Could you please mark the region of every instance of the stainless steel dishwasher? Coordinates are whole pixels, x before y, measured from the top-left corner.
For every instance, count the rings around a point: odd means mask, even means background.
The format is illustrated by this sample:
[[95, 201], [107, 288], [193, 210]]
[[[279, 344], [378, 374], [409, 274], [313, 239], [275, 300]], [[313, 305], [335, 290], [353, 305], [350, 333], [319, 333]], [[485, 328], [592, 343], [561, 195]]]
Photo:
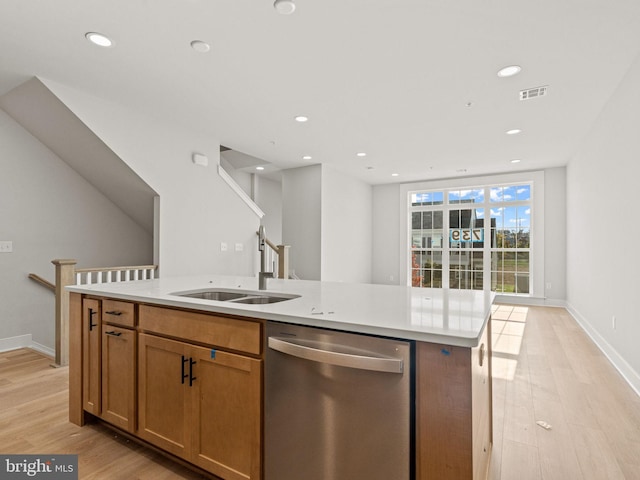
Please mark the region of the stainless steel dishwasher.
[[272, 322], [268, 322], [265, 380], [265, 480], [409, 480], [414, 477], [413, 458], [413, 398], [412, 361], [414, 348], [412, 342]]

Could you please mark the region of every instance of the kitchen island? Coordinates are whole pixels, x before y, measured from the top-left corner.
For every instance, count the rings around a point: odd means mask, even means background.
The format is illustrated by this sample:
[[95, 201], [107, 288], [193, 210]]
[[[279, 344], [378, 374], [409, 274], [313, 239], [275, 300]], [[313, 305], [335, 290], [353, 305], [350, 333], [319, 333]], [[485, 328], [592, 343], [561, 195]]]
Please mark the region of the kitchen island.
[[[478, 291], [455, 291], [392, 286], [270, 279], [265, 293], [269, 295], [293, 298], [275, 303], [242, 303], [226, 300], [210, 300], [185, 296], [205, 290], [257, 292], [258, 280], [252, 277], [206, 276], [165, 278], [143, 281], [70, 287], [70, 421], [80, 425], [95, 417], [224, 479], [263, 478], [264, 372], [266, 341], [266, 322], [276, 322], [415, 341], [415, 415], [411, 473], [417, 479], [486, 479], [491, 449], [491, 351], [490, 318], [492, 294]], [[164, 373], [175, 359], [182, 367], [179, 384], [186, 387], [174, 391]], [[212, 409], [226, 413], [214, 423], [200, 412]], [[234, 404], [225, 403], [224, 396], [207, 392], [234, 391]]]

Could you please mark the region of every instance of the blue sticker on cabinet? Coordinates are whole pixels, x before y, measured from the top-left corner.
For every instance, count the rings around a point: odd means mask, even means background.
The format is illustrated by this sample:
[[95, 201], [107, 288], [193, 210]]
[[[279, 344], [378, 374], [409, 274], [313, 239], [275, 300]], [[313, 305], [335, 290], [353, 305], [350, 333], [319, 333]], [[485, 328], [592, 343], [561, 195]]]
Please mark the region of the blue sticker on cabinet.
[[216, 355], [216, 351], [215, 349], [211, 349], [211, 359], [215, 359]]

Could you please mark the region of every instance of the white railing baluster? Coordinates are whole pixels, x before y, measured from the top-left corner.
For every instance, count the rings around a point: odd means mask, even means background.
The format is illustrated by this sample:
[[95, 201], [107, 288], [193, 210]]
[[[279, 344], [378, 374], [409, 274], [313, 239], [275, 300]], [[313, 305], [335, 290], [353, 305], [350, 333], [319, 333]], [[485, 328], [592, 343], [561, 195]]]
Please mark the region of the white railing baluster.
[[86, 285], [108, 283], [114, 283], [153, 279], [157, 276], [155, 274], [156, 266], [143, 266], [134, 267], [118, 267], [75, 269], [75, 285]]

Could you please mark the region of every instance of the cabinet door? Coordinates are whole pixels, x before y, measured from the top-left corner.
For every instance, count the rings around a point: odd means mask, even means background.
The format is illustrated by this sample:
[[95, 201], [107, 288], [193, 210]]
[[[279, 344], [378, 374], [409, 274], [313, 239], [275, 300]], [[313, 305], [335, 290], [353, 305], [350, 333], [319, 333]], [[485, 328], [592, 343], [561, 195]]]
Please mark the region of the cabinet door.
[[86, 411], [95, 415], [100, 415], [101, 411], [101, 310], [100, 301], [95, 299], [83, 299], [82, 325], [83, 383], [83, 407]]
[[102, 418], [123, 429], [135, 433], [135, 334], [134, 330], [103, 324], [102, 329]]
[[138, 339], [138, 436], [176, 455], [187, 458], [190, 447], [190, 438], [186, 427], [189, 387], [189, 344], [140, 333]]
[[229, 353], [197, 347], [192, 347], [191, 355], [196, 362], [193, 367], [192, 407], [192, 421], [191, 426], [193, 450], [191, 462], [227, 480], [254, 479], [261, 479], [261, 409], [262, 361]]

